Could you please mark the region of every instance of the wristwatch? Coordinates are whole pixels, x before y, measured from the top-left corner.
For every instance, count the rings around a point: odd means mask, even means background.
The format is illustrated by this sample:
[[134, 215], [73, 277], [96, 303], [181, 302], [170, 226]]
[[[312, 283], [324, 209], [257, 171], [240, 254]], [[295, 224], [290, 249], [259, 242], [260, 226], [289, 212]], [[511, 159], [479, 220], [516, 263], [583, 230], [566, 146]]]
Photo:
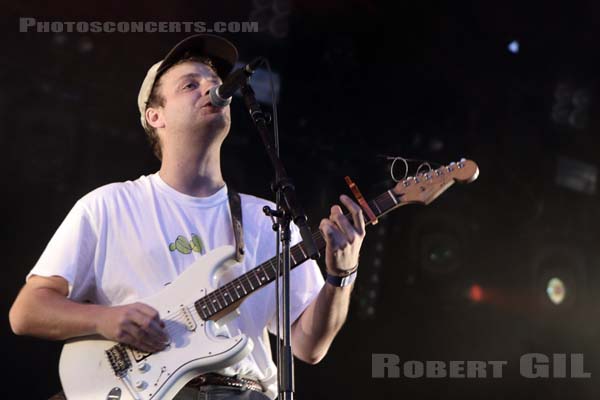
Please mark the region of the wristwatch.
[[327, 273], [326, 278], [326, 282], [335, 287], [345, 287], [351, 285], [356, 280], [357, 274], [357, 268], [354, 271], [347, 275], [343, 276], [339, 276], [331, 275]]

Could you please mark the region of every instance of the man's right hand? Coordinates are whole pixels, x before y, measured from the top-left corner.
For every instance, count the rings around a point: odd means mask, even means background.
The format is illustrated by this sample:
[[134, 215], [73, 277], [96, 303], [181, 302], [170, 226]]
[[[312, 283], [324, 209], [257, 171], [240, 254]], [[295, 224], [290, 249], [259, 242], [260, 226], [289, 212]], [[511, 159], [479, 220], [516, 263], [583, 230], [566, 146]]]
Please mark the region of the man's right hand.
[[44, 277], [35, 275], [30, 277], [16, 299], [9, 313], [11, 327], [16, 334], [27, 335], [54, 340], [61, 340], [88, 335], [99, 334], [108, 339], [130, 345], [144, 352], [156, 352], [165, 348], [169, 340], [165, 326], [156, 310], [146, 304], [136, 303], [120, 306], [107, 306], [75, 302], [67, 298], [68, 292], [68, 282], [61, 276]]
[[157, 352], [164, 349], [169, 342], [169, 338], [165, 327], [165, 323], [160, 319], [159, 314], [155, 309], [145, 304], [137, 302], [132, 304], [104, 308], [100, 314], [97, 323], [97, 329], [99, 334], [108, 339], [132, 346], [137, 349], [147, 352]]

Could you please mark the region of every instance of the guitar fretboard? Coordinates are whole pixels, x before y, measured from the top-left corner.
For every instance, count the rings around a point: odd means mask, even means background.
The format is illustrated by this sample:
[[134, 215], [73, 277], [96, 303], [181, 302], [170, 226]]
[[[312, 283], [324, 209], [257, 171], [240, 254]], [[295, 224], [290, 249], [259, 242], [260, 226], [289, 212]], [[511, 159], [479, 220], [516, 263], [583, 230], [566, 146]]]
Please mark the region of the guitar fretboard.
[[[238, 302], [255, 291], [274, 281], [277, 276], [277, 257], [274, 257], [212, 292], [201, 298], [194, 303], [196, 309], [202, 319], [207, 320], [233, 304]], [[371, 200], [368, 204], [378, 218], [400, 205], [401, 199], [390, 190]], [[291, 248], [290, 255], [292, 269], [309, 259], [302, 242]], [[320, 231], [316, 230], [312, 236], [319, 251], [325, 248], [326, 243]], [[374, 222], [363, 214], [366, 226]], [[352, 222], [352, 217], [349, 213], [344, 216]]]

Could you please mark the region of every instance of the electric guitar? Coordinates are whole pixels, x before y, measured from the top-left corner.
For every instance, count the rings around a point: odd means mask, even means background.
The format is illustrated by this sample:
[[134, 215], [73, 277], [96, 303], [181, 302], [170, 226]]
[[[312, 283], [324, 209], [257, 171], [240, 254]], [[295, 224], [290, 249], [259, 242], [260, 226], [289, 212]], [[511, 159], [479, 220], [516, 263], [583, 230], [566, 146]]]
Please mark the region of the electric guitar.
[[[252, 348], [252, 341], [243, 335], [232, 337], [218, 336], [218, 321], [234, 311], [246, 297], [275, 280], [277, 261], [275, 257], [222, 286], [217, 288], [218, 277], [224, 269], [234, 265], [235, 251], [234, 246], [224, 246], [212, 250], [191, 265], [174, 281], [153, 296], [142, 301], [157, 310], [165, 323], [171, 340], [166, 349], [157, 353], [144, 353], [125, 345], [110, 341], [98, 336], [89, 336], [72, 339], [65, 344], [60, 357], [59, 374], [66, 397], [70, 400], [92, 399], [131, 400], [172, 399], [188, 381], [200, 374], [218, 370], [232, 365], [246, 357]], [[429, 204], [455, 182], [466, 183], [476, 179], [479, 171], [474, 161], [464, 160], [406, 178], [394, 187], [367, 203], [377, 218], [401, 206], [412, 203]], [[291, 249], [292, 269], [308, 259], [301, 242]], [[318, 230], [312, 235], [319, 250], [325, 249], [325, 240]], [[373, 224], [375, 220], [364, 213], [365, 224]]]

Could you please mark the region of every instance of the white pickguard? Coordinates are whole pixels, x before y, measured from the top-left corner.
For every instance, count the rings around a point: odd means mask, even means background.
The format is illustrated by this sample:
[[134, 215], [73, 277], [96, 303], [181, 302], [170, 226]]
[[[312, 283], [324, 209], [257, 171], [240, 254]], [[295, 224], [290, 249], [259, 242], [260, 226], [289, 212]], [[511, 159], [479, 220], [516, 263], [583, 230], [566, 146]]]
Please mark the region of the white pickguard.
[[61, 381], [66, 397], [70, 400], [102, 399], [113, 400], [130, 400], [171, 399], [190, 380], [199, 374], [220, 369], [232, 365], [244, 358], [252, 350], [252, 341], [243, 335], [229, 338], [218, 336], [218, 326], [212, 321], [203, 321], [193, 306], [195, 301], [216, 289], [217, 278], [224, 269], [234, 264], [235, 249], [231, 246], [223, 246], [209, 252], [184, 271], [178, 278], [155, 295], [141, 301], [158, 310], [169, 332], [171, 343], [167, 349], [149, 356], [142, 362], [136, 362], [131, 351], [127, 350], [132, 365], [121, 379], [116, 376], [105, 352], [117, 344], [99, 337], [83, 337], [68, 341], [63, 348], [60, 359], [59, 370]]

